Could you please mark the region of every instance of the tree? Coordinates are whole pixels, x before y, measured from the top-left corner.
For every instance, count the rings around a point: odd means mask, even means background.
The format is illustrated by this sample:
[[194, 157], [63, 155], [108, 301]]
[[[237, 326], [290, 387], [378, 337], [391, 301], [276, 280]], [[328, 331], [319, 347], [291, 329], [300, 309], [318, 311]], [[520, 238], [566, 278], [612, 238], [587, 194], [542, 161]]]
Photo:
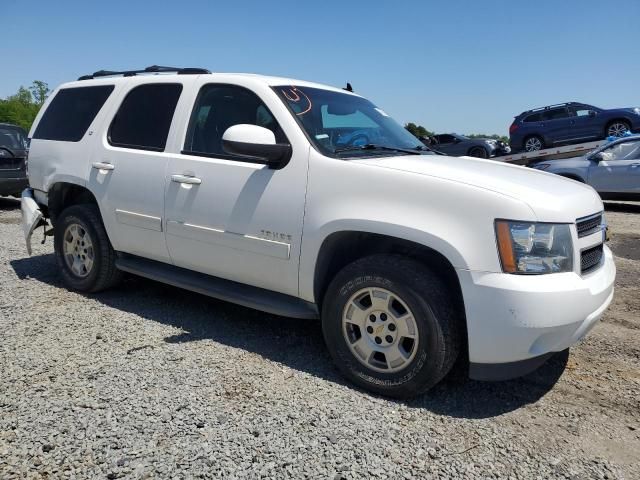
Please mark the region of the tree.
[[36, 104], [42, 107], [50, 91], [47, 83], [39, 80], [34, 80], [31, 87], [29, 88]]
[[21, 86], [15, 94], [10, 96], [5, 99], [0, 99], [0, 122], [5, 122], [21, 126], [28, 132], [40, 108], [44, 102], [49, 92], [48, 86], [45, 82], [39, 81], [34, 81], [31, 87], [27, 88]]
[[407, 130], [415, 136], [417, 137], [432, 136], [434, 132], [431, 132], [424, 127], [420, 125], [417, 125], [413, 123], [408, 123], [405, 125], [405, 129]]

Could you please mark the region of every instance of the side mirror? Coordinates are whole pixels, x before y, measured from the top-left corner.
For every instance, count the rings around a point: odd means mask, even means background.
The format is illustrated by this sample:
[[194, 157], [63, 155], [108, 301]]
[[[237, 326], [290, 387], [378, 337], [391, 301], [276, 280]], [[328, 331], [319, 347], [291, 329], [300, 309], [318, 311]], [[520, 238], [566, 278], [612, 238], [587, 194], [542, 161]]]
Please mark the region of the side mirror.
[[230, 127], [225, 131], [222, 137], [222, 146], [224, 151], [229, 154], [241, 156], [258, 163], [262, 163], [273, 169], [278, 169], [282, 168], [287, 164], [291, 157], [292, 149], [290, 144], [277, 144], [274, 133], [270, 130], [260, 126], [249, 124], [239, 124]]
[[588, 113], [589, 117], [594, 117], [596, 116], [596, 112], [592, 110], [589, 110]]
[[599, 152], [590, 157], [591, 160], [598, 162], [600, 162], [606, 159], [605, 155], [603, 152]]

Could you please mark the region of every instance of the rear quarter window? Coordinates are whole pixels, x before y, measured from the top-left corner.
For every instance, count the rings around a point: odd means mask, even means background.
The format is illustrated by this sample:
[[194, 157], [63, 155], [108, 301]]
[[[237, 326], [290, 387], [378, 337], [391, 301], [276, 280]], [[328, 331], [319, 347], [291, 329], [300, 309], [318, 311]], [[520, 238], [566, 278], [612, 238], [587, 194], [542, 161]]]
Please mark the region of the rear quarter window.
[[39, 139], [74, 142], [80, 141], [113, 90], [114, 85], [102, 85], [98, 86], [92, 86], [63, 89], [59, 90], [44, 113], [34, 132], [33, 138]]

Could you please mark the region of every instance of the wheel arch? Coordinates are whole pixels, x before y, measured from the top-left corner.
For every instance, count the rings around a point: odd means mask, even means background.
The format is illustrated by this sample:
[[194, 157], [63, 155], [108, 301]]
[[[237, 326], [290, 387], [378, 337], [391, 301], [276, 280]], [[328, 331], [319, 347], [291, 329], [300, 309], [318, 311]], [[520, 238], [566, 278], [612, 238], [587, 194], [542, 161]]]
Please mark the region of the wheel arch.
[[484, 150], [487, 156], [487, 158], [490, 158], [491, 157], [491, 153], [488, 148], [482, 145], [473, 145], [467, 149], [467, 156], [472, 156], [471, 153], [473, 151], [477, 149], [481, 149]]
[[604, 134], [605, 138], [608, 134], [608, 130], [609, 128], [613, 123], [620, 122], [626, 123], [630, 128], [632, 124], [632, 122], [630, 119], [623, 116], [617, 116], [615, 117], [610, 119], [605, 123], [604, 132]]
[[73, 205], [82, 204], [93, 204], [99, 207], [96, 197], [86, 186], [80, 184], [67, 181], [60, 181], [50, 185], [47, 193], [48, 197], [47, 212], [48, 215], [54, 225], [61, 212], [66, 208]]
[[409, 240], [389, 235], [363, 231], [346, 230], [334, 232], [326, 237], [322, 243], [317, 255], [313, 275], [313, 295], [316, 303], [321, 306], [323, 297], [332, 278], [346, 265], [358, 259], [375, 254], [401, 254], [413, 259], [431, 268], [444, 280], [461, 302], [462, 312], [464, 312], [464, 307], [460, 283], [454, 266], [448, 257], [434, 248]]

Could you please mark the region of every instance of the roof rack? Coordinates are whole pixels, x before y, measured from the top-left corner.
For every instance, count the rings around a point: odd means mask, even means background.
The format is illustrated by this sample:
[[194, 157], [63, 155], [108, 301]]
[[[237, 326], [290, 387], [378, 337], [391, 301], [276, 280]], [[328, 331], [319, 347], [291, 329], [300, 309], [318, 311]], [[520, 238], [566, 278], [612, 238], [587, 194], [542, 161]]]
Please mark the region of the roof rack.
[[574, 104], [578, 104], [578, 102], [565, 102], [563, 103], [555, 104], [543, 107], [536, 108], [525, 111], [523, 111], [520, 115], [536, 112], [543, 111], [558, 107], [574, 105]]
[[78, 78], [78, 80], [88, 80], [101, 77], [114, 76], [118, 76], [120, 75], [125, 77], [134, 76], [138, 74], [165, 73], [174, 72], [178, 74], [207, 74], [212, 73], [208, 70], [203, 68], [198, 68], [188, 67], [184, 68], [153, 65], [140, 70], [117, 71], [101, 70], [88, 75], [84, 75]]

